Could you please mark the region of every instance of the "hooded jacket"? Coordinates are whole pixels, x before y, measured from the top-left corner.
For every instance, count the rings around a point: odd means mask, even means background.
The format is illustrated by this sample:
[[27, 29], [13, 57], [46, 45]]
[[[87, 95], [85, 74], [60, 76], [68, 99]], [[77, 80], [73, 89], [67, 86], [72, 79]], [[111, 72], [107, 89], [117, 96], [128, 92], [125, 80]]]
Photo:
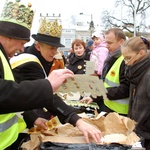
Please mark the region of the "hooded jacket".
[[102, 71], [105, 59], [107, 58], [108, 53], [108, 49], [106, 47], [106, 43], [104, 42], [102, 42], [92, 50], [90, 57], [90, 61], [96, 62], [95, 63], [95, 70], [99, 76], [100, 75], [102, 74]]

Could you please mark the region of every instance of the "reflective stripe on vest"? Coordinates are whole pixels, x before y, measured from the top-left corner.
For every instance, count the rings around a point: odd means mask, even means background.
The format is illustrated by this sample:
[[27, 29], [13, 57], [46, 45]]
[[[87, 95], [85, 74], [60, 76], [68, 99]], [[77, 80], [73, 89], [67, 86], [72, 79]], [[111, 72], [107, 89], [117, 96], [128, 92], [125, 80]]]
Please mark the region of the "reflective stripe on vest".
[[19, 66], [28, 62], [37, 62], [42, 68], [46, 78], [47, 76], [45, 70], [41, 63], [37, 57], [31, 54], [26, 53], [22, 53], [24, 54], [21, 54], [17, 56], [12, 57], [10, 60], [11, 68], [13, 69]]
[[16, 115], [12, 117], [12, 118], [5, 122], [0, 124], [0, 132], [2, 132], [6, 130], [12, 126], [13, 124], [17, 123], [18, 119], [18, 117]]
[[[106, 76], [105, 80], [104, 85], [106, 88], [111, 87], [116, 87], [120, 86], [119, 76], [120, 72], [120, 66], [123, 60], [123, 56], [120, 56], [113, 65], [110, 69]], [[129, 99], [127, 98], [123, 99], [113, 100], [104, 100], [105, 105], [112, 110], [118, 113], [123, 114], [127, 114], [128, 112], [128, 107]]]
[[[26, 128], [26, 126], [25, 122], [14, 113], [10, 113], [6, 114], [1, 114], [0, 117], [0, 150], [2, 150], [6, 148], [12, 144], [18, 137], [18, 133], [22, 131]], [[14, 81], [14, 78], [10, 67], [4, 55], [0, 49], [0, 58], [3, 64], [4, 72], [4, 79], [6, 80], [10, 80]]]

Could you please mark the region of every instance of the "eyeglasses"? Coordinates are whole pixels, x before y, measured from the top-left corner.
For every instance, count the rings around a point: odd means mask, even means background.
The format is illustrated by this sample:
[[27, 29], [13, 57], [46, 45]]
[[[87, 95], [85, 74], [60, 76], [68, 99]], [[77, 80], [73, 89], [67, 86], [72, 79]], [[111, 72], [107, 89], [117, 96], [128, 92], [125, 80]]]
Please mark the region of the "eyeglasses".
[[136, 55], [133, 57], [128, 57], [124, 58], [124, 61], [129, 63], [131, 61], [136, 58], [136, 57], [138, 54], [137, 52]]

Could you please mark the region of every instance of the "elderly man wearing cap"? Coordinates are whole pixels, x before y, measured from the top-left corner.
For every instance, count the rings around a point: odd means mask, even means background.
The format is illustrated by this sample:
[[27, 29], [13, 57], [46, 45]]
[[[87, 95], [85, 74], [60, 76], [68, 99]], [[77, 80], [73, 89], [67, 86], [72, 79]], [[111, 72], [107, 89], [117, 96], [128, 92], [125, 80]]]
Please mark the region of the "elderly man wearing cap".
[[7, 1], [3, 9], [2, 14], [0, 18], [0, 94], [0, 149], [16, 149], [12, 148], [12, 144], [17, 140], [19, 133], [23, 131], [26, 127], [25, 121], [18, 117], [15, 112], [19, 111], [28, 110], [44, 107], [48, 109], [52, 109], [53, 112], [57, 112], [60, 119], [63, 123], [68, 122], [78, 127], [83, 133], [85, 137], [87, 142], [89, 142], [88, 136], [90, 135], [96, 142], [100, 142], [100, 131], [91, 125], [85, 122], [74, 112], [73, 108], [68, 106], [60, 99], [55, 102], [53, 99], [53, 94], [65, 80], [65, 79], [70, 77], [73, 78], [73, 73], [67, 69], [54, 70], [46, 79], [41, 79], [33, 81], [24, 81], [19, 84], [14, 81], [14, 77], [9, 63], [9, 58], [13, 56], [16, 51], [19, 50], [23, 51], [23, 47], [26, 42], [29, 41], [30, 33], [30, 29], [32, 21], [33, 15], [33, 11], [28, 7], [27, 9], [24, 5], [20, 5], [18, 1], [13, 3]]

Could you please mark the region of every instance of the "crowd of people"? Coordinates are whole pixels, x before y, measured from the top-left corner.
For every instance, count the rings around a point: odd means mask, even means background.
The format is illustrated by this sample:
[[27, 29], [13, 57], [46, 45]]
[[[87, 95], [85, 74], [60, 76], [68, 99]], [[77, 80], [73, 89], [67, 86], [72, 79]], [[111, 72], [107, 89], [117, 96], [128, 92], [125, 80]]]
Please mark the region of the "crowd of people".
[[[95, 142], [100, 142], [101, 138], [101, 131], [92, 125], [87, 123], [78, 116], [73, 108], [64, 103], [64, 102], [55, 92], [67, 78], [73, 78], [75, 74], [85, 74], [86, 66], [86, 61], [91, 61], [95, 63], [93, 76], [94, 75], [98, 76], [104, 83], [104, 85], [107, 90], [107, 101], [102, 96], [95, 98], [91, 96], [83, 98], [79, 101], [89, 103], [95, 101], [99, 106], [99, 112], [104, 111], [108, 113], [112, 112], [116, 112], [121, 115], [131, 118], [137, 122], [135, 129], [135, 131], [143, 141], [142, 144], [146, 149], [150, 149], [150, 97], [149, 92], [150, 56], [149, 52], [150, 48], [150, 39], [143, 37], [134, 37], [127, 39], [125, 33], [120, 28], [110, 28], [105, 32], [95, 31], [86, 44], [82, 39], [75, 39], [72, 43], [70, 53], [65, 60], [63, 53], [58, 51], [58, 47], [65, 47], [60, 42], [62, 30], [62, 26], [56, 20], [52, 21], [42, 18], [37, 34], [33, 34], [32, 36], [35, 41], [31, 46], [25, 47], [24, 46], [30, 39], [30, 31], [34, 14], [30, 6], [22, 8], [18, 0], [14, 3], [6, 2], [6, 3], [0, 18], [0, 103], [0, 149], [10, 150], [17, 149], [21, 140], [26, 136], [21, 134], [24, 129], [33, 127], [35, 125], [47, 130], [46, 122], [52, 117], [57, 115], [62, 124], [69, 123], [78, 127], [85, 137], [85, 139], [89, 144], [89, 137], [93, 138]], [[17, 17], [18, 16], [25, 11], [27, 11], [21, 22]], [[10, 7], [15, 14], [8, 19], [9, 11]], [[18, 117], [15, 112], [23, 111], [22, 115], [23, 119]]]
[[[26, 128], [26, 123], [23, 119], [18, 117], [16, 113], [22, 111], [30, 111], [35, 114], [31, 121], [29, 125], [38, 123], [36, 121], [39, 117], [37, 112], [31, 111], [34, 109], [39, 109], [46, 108], [53, 116], [57, 115], [59, 119], [62, 124], [67, 123], [67, 122], [73, 125], [78, 127], [85, 137], [85, 139], [89, 144], [89, 137], [92, 137], [96, 142], [100, 142], [101, 136], [101, 132], [95, 127], [89, 124], [84, 121], [78, 116], [73, 108], [64, 103], [62, 99], [56, 95], [53, 94], [59, 87], [67, 78], [73, 78], [74, 76], [73, 72], [68, 69], [60, 69], [54, 70], [45, 78], [47, 72], [43, 69], [52, 68], [54, 64], [50, 62], [52, 62], [54, 58], [53, 57], [57, 52], [57, 47], [63, 46], [60, 42], [59, 34], [60, 36], [62, 27], [55, 22], [50, 26], [56, 30], [55, 35], [53, 31], [46, 27], [45, 30], [40, 29], [38, 34], [33, 36], [37, 42], [26, 50], [28, 54], [33, 56], [27, 58], [34, 60], [30, 62], [30, 65], [25, 61], [20, 60], [19, 66], [12, 66], [17, 70], [16, 73], [20, 72], [23, 75], [15, 77], [11, 68], [9, 60], [13, 57], [15, 53], [19, 51], [24, 53], [24, 44], [30, 40], [30, 30], [32, 25], [32, 21], [34, 13], [29, 4], [27, 7], [18, 1], [14, 2], [8, 2], [7, 0], [0, 18], [0, 94], [0, 139], [1, 143], [0, 145], [0, 149], [11, 150], [18, 149], [20, 142], [24, 136], [20, 136], [22, 131]], [[34, 79], [32, 71], [38, 69], [36, 77]], [[20, 15], [26, 13], [21, 20], [18, 18]], [[24, 73], [28, 74], [28, 79], [24, 78]], [[47, 31], [45, 32], [46, 29], [50, 30], [49, 35], [46, 35]], [[15, 82], [15, 78], [18, 78], [18, 82], [19, 83]], [[27, 68], [22, 72], [22, 67]], [[44, 66], [44, 60], [46, 64], [43, 68], [42, 62]], [[29, 114], [27, 113], [27, 115], [24, 115], [24, 118]], [[8, 15], [10, 16], [8, 20]], [[31, 115], [27, 117], [30, 118]], [[31, 68], [35, 66], [35, 68]]]
[[130, 118], [137, 122], [136, 126], [134, 131], [140, 136], [141, 140], [142, 146], [146, 148], [146, 150], [150, 149], [150, 118], [149, 120], [150, 112], [150, 106], [149, 97], [150, 99], [149, 90], [149, 80], [148, 80], [150, 68], [149, 61], [150, 63], [150, 52], [149, 54], [150, 46], [150, 39], [143, 37], [133, 37], [126, 40], [125, 33], [121, 29], [117, 28], [109, 28], [105, 33], [105, 38], [106, 46], [109, 51], [108, 55], [104, 62], [102, 72], [101, 78], [104, 82], [104, 85], [108, 91], [107, 96], [108, 100], [104, 100], [103, 97], [98, 97], [95, 99], [91, 97], [85, 97], [80, 101], [90, 103], [94, 101], [98, 104], [100, 108], [99, 112], [104, 111], [108, 113], [112, 112], [116, 112], [119, 114]]

